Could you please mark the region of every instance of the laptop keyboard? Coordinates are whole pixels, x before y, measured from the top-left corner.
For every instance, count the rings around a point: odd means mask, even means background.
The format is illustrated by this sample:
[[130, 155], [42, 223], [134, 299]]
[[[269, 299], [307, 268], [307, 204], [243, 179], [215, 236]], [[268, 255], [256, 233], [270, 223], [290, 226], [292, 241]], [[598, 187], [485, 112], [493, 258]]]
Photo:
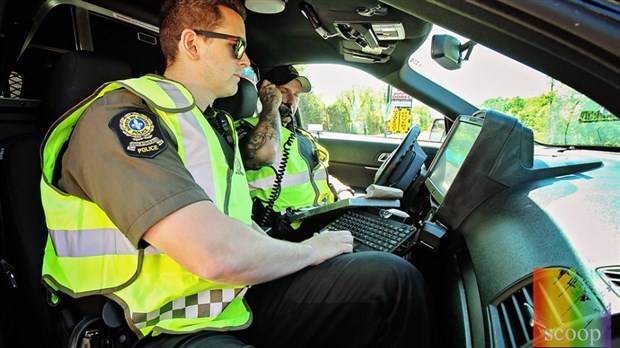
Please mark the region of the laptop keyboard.
[[324, 227], [321, 231], [349, 230], [352, 234], [354, 238], [354, 252], [375, 250], [376, 251], [394, 252], [398, 247], [409, 239], [413, 235], [416, 230], [414, 226], [387, 218], [383, 218], [375, 214], [361, 210], [348, 210], [348, 211]]

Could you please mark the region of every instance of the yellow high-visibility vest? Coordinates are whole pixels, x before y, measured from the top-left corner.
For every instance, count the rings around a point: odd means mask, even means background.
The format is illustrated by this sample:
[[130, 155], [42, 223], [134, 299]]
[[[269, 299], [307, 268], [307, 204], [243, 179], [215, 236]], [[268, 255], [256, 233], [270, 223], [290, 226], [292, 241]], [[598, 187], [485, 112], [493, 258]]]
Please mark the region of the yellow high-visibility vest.
[[[230, 132], [234, 140], [234, 166], [229, 165], [216, 133], [197, 106], [191, 93], [181, 84], [153, 75], [147, 75], [140, 78], [111, 82], [100, 87], [96, 92], [58, 120], [48, 134], [42, 146], [42, 166], [41, 195], [49, 232], [44, 257], [42, 276], [45, 284], [54, 291], [60, 291], [74, 297], [100, 294], [110, 298], [122, 307], [130, 327], [140, 338], [150, 333], [188, 333], [206, 329], [217, 330], [241, 329], [251, 325], [251, 314], [243, 298], [247, 289], [245, 285], [232, 286], [219, 284], [199, 277], [183, 268], [170, 257], [151, 246], [137, 250], [96, 204], [62, 192], [52, 184], [52, 177], [62, 145], [69, 139], [72, 129], [84, 111], [94, 100], [111, 91], [124, 88], [141, 97], [173, 133], [178, 145], [178, 153], [188, 170], [221, 211], [245, 224], [251, 225], [251, 200], [247, 187], [247, 181], [238, 149], [236, 133]], [[210, 162], [186, 152], [185, 149], [207, 146]], [[228, 119], [230, 130], [234, 129], [232, 121]]]
[[[286, 160], [286, 168], [280, 184], [281, 190], [279, 195], [275, 201], [272, 209], [277, 212], [281, 212], [288, 208], [296, 209], [327, 204], [335, 201], [335, 196], [330, 187], [328, 179], [328, 152], [310, 136], [302, 133], [297, 134], [290, 147], [288, 158], [281, 158], [271, 166], [265, 166], [256, 170], [246, 169], [246, 173], [252, 198], [258, 199], [265, 204], [269, 201], [273, 190], [277, 172], [284, 160]], [[317, 151], [318, 164], [314, 165], [309, 163], [308, 159], [301, 154], [298, 137], [304, 136], [310, 140]], [[282, 148], [292, 133], [289, 129], [281, 127], [281, 146]], [[259, 122], [257, 117], [243, 119], [237, 122], [246, 122], [254, 126]]]

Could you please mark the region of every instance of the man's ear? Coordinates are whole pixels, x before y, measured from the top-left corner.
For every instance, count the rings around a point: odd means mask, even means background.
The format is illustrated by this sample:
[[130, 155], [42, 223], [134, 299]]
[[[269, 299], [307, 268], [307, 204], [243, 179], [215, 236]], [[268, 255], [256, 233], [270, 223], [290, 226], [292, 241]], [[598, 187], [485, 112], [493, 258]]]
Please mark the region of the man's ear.
[[181, 38], [178, 45], [180, 54], [188, 56], [191, 60], [199, 60], [199, 51], [197, 46], [198, 42], [196, 33], [190, 29], [184, 29], [181, 34]]

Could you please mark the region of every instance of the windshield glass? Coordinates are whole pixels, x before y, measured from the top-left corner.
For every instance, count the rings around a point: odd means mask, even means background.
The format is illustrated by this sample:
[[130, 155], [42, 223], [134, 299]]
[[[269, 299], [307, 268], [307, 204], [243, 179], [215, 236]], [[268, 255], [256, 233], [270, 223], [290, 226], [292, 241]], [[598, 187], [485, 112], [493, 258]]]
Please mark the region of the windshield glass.
[[479, 108], [488, 108], [497, 110], [516, 117], [525, 125], [533, 130], [535, 141], [545, 144], [554, 145], [599, 146], [620, 147], [620, 120], [603, 107], [584, 95], [561, 82], [479, 44], [475, 45], [468, 60], [463, 62], [461, 68], [456, 70], [447, 70], [431, 59], [431, 37], [435, 34], [446, 34], [456, 37], [463, 44], [470, 40], [435, 25], [432, 33], [423, 45], [408, 59], [409, 67]]

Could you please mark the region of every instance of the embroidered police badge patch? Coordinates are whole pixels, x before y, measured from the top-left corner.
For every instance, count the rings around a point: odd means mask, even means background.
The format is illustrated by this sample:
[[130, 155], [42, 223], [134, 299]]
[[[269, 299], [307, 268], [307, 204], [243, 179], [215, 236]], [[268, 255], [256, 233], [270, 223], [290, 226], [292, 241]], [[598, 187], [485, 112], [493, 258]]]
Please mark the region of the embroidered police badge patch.
[[124, 110], [113, 117], [109, 124], [110, 128], [115, 131], [127, 154], [134, 157], [153, 158], [160, 153], [168, 146], [164, 140], [157, 116], [144, 110], [137, 109], [135, 110]]

